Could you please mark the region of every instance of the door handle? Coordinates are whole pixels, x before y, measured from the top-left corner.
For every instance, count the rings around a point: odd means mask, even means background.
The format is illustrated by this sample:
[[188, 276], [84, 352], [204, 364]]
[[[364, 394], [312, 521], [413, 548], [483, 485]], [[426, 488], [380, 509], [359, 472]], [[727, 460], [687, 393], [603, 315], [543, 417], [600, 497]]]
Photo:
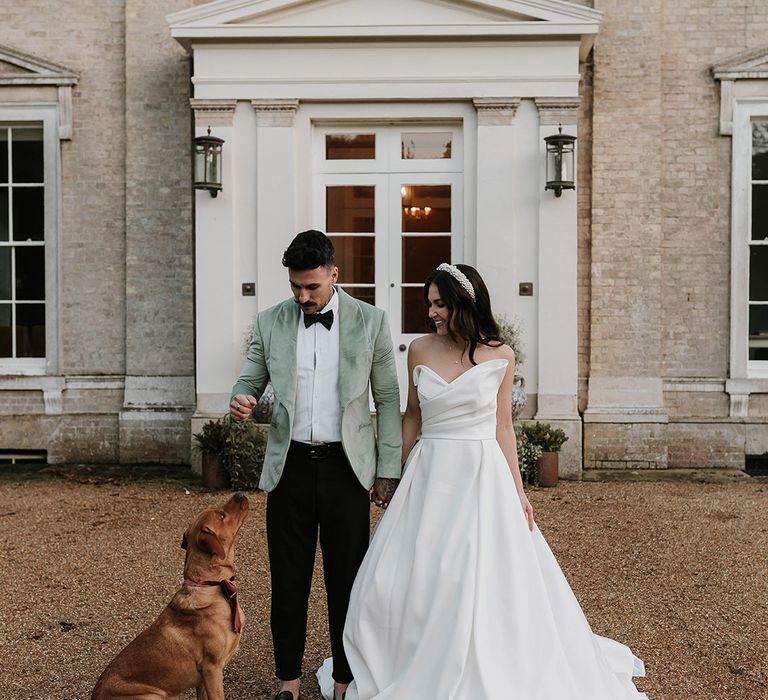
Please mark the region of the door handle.
[[400, 344], [399, 346], [399, 350], [402, 352], [406, 351], [407, 347], [406, 344]]

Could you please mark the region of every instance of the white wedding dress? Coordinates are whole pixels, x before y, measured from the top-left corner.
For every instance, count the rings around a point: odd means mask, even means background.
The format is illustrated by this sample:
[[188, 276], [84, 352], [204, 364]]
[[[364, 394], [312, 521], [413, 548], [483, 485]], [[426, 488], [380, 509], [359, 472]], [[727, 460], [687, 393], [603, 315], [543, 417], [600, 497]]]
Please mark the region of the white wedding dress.
[[[594, 634], [552, 553], [537, 527], [530, 532], [507, 464], [496, 439], [496, 396], [508, 363], [499, 359], [479, 363], [449, 384], [427, 366], [416, 366], [414, 373], [422, 413], [422, 435], [409, 456], [400, 485], [376, 529], [353, 588], [345, 627], [344, 646], [355, 678], [347, 693], [347, 700], [622, 700], [645, 698], [633, 685], [631, 676], [644, 675], [642, 662], [624, 645]], [[333, 685], [330, 658], [317, 673], [324, 697], [332, 698]]]

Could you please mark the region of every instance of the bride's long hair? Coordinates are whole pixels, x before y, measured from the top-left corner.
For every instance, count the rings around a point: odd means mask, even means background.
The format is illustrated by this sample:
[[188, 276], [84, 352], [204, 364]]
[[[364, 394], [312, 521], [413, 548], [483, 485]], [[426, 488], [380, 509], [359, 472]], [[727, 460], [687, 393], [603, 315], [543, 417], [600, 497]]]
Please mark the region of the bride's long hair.
[[[451, 321], [448, 326], [448, 335], [455, 342], [464, 342], [469, 344], [469, 358], [473, 365], [477, 364], [474, 359], [474, 354], [478, 344], [494, 347], [498, 347], [503, 344], [498, 325], [493, 315], [488, 290], [481, 276], [474, 267], [463, 264], [455, 265], [468, 279], [475, 293], [474, 302], [466, 289], [449, 273], [443, 270], [435, 270], [425, 281], [423, 292], [426, 307], [429, 308], [429, 288], [433, 283], [437, 287], [441, 299], [451, 313]], [[427, 326], [432, 332], [436, 332], [436, 327], [432, 319], [428, 317]]]

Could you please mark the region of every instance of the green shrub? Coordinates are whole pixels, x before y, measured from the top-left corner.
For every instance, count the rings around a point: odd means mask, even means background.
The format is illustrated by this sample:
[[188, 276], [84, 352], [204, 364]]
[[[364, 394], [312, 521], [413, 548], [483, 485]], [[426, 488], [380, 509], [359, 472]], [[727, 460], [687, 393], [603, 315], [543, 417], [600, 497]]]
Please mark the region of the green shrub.
[[543, 452], [540, 446], [530, 441], [521, 426], [515, 426], [518, 460], [522, 479], [524, 484], [529, 485], [534, 484], [536, 480], [536, 467], [537, 461]]
[[514, 351], [516, 365], [519, 366], [523, 364], [525, 357], [522, 347], [522, 325], [517, 319], [509, 319], [507, 316], [499, 314], [494, 316], [499, 327], [500, 335], [500, 339]]
[[195, 446], [203, 455], [216, 455], [229, 474], [232, 487], [237, 490], [257, 490], [260, 479], [266, 450], [267, 431], [253, 421], [237, 422], [231, 420], [231, 416], [227, 415], [220, 419], [209, 421], [204, 424], [200, 432], [194, 435]]
[[261, 475], [266, 451], [267, 433], [260, 426], [252, 421], [230, 422], [221, 458], [230, 475], [233, 488], [240, 490], [257, 490]]
[[228, 430], [228, 417], [217, 420], [205, 422], [202, 427], [201, 431], [193, 435], [194, 445], [195, 449], [204, 455], [214, 455], [219, 456], [223, 451]]
[[564, 431], [559, 428], [555, 428], [547, 423], [538, 422], [521, 426], [521, 432], [529, 442], [540, 447], [543, 452], [559, 452], [562, 446], [568, 439]]

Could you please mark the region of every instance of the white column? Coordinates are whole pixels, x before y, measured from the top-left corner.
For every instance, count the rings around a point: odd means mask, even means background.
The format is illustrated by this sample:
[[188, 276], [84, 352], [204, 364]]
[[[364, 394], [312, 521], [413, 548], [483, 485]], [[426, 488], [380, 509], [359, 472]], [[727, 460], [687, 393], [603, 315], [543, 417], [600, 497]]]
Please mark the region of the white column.
[[577, 322], [577, 200], [575, 191], [564, 190], [559, 198], [552, 191], [544, 189], [546, 181], [546, 147], [544, 137], [557, 133], [560, 125], [569, 134], [576, 135], [578, 97], [561, 98], [536, 98], [535, 102], [539, 110], [539, 189], [538, 312], [538, 409], [535, 419], [557, 424], [568, 432], [569, 441], [565, 444], [560, 462], [561, 475], [578, 476], [581, 469], [581, 424], [577, 403], [578, 351]]
[[[295, 226], [296, 188], [295, 117], [299, 104], [297, 99], [261, 100], [251, 101], [256, 114], [256, 214], [257, 268], [256, 293], [258, 308], [262, 310], [286, 298], [290, 292], [287, 280], [287, 274], [281, 263], [283, 253], [296, 233]], [[306, 155], [305, 167], [311, 168], [310, 154]]]
[[477, 98], [473, 101], [477, 112], [477, 180], [476, 209], [477, 213], [475, 237], [476, 243], [476, 265], [487, 285], [497, 313], [513, 315], [511, 288], [514, 271], [515, 180], [514, 127], [515, 114], [520, 101], [516, 98]]
[[235, 358], [228, 348], [236, 322], [237, 277], [234, 273], [236, 244], [234, 226], [236, 202], [234, 180], [235, 153], [238, 145], [233, 124], [236, 102], [232, 100], [212, 100], [192, 99], [191, 104], [194, 111], [196, 136], [205, 135], [210, 126], [212, 136], [223, 138], [222, 159], [222, 189], [214, 199], [207, 191], [199, 190], [195, 192], [196, 314], [196, 380], [197, 402], [193, 425], [194, 431], [204, 417], [219, 416], [225, 412], [231, 387], [239, 369], [235, 364]]

